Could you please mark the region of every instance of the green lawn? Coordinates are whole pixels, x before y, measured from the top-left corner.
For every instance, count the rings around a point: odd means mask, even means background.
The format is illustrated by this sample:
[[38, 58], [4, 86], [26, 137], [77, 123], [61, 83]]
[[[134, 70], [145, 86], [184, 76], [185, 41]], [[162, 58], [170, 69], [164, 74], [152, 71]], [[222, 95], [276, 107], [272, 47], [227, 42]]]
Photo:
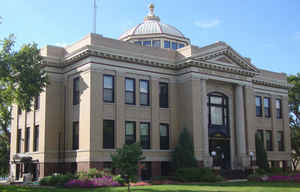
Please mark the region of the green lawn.
[[[239, 183], [228, 183], [210, 184], [188, 185], [158, 185], [150, 186], [132, 187], [132, 191], [139, 192], [156, 192], [154, 191], [163, 192], [167, 192], [165, 191], [172, 192], [300, 192], [300, 183], [294, 184], [296, 183], [262, 183], [244, 182]], [[9, 186], [0, 186], [0, 192], [39, 192], [37, 191], [45, 192], [103, 192], [121, 192], [126, 191], [126, 187], [108, 188], [86, 189], [77, 189], [55, 188], [40, 188]]]

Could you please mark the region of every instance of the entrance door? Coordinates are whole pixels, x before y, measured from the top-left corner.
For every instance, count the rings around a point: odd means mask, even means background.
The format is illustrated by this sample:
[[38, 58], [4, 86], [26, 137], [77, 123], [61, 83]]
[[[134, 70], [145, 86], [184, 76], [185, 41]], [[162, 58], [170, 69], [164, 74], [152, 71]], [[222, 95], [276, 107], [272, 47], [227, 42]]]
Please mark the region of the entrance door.
[[215, 150], [216, 154], [213, 160], [214, 166], [218, 166], [222, 168], [223, 169], [230, 169], [231, 165], [230, 164], [230, 140], [226, 138], [211, 138], [209, 142], [209, 145], [210, 155], [213, 150], [214, 152]]

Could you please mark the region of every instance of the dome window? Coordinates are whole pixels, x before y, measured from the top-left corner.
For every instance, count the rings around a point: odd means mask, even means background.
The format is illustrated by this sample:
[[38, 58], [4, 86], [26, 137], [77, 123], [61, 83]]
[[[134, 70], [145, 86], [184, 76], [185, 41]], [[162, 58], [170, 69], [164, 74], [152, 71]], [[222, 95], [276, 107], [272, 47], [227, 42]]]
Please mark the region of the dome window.
[[182, 44], [178, 44], [178, 49], [184, 47], [186, 45]]
[[178, 44], [176, 42], [172, 42], [172, 49], [175, 50], [177, 49]]
[[144, 41], [143, 44], [143, 46], [150, 47], [151, 47], [151, 41]]
[[135, 41], [134, 43], [138, 45], [142, 45], [142, 42], [140, 41]]
[[165, 39], [164, 44], [164, 48], [170, 48], [170, 41], [166, 41]]
[[152, 47], [159, 48], [161, 48], [161, 41], [159, 40], [153, 40], [152, 43]]

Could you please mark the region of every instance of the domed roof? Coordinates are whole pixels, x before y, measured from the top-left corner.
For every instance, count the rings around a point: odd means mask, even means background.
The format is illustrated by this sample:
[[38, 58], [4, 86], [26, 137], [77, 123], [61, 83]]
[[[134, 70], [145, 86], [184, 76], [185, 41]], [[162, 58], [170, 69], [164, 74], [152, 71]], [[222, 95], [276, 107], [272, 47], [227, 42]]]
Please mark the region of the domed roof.
[[130, 36], [149, 35], [153, 34], [154, 35], [160, 34], [164, 34], [173, 36], [186, 39], [182, 33], [179, 30], [172, 26], [167, 24], [164, 24], [160, 22], [160, 18], [154, 14], [154, 5], [152, 4], [151, 3], [149, 7], [150, 11], [149, 14], [144, 18], [144, 22], [134, 27], [123, 34], [121, 35], [119, 39], [122, 40]]

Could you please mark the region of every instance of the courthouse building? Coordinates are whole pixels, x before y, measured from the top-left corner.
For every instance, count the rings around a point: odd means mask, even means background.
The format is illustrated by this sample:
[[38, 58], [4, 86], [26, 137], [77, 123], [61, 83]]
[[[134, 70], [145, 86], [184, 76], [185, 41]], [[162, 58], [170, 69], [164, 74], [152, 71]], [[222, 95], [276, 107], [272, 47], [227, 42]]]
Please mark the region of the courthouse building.
[[[123, 34], [118, 40], [104, 37], [97, 34], [88, 34], [80, 40], [66, 47], [48, 46], [41, 49], [43, 60], [42, 64], [48, 75], [50, 83], [36, 100], [30, 111], [21, 111], [14, 105], [11, 135], [11, 173], [18, 181], [26, 168], [20, 161], [21, 157], [32, 157], [34, 164], [33, 168], [35, 177], [41, 177], [61, 171], [72, 172], [86, 170], [90, 168], [107, 168], [111, 166], [111, 153], [125, 144], [141, 142], [145, 159], [141, 174], [143, 178], [168, 174], [172, 153], [182, 130], [186, 128], [190, 133], [194, 146], [195, 157], [199, 166], [209, 167], [218, 165], [222, 169], [243, 169], [250, 166], [250, 153], [255, 158], [255, 134], [258, 133], [263, 139], [271, 166], [289, 166], [291, 150], [290, 143], [290, 132], [288, 124], [288, 85], [286, 74], [262, 70], [253, 65], [250, 58], [242, 56], [226, 43], [221, 41], [202, 47], [192, 45], [189, 39], [173, 26], [160, 22], [160, 18], [154, 14], [154, 6], [150, 5], [150, 13], [145, 17], [143, 22]], [[212, 151], [216, 154], [213, 158]]]

